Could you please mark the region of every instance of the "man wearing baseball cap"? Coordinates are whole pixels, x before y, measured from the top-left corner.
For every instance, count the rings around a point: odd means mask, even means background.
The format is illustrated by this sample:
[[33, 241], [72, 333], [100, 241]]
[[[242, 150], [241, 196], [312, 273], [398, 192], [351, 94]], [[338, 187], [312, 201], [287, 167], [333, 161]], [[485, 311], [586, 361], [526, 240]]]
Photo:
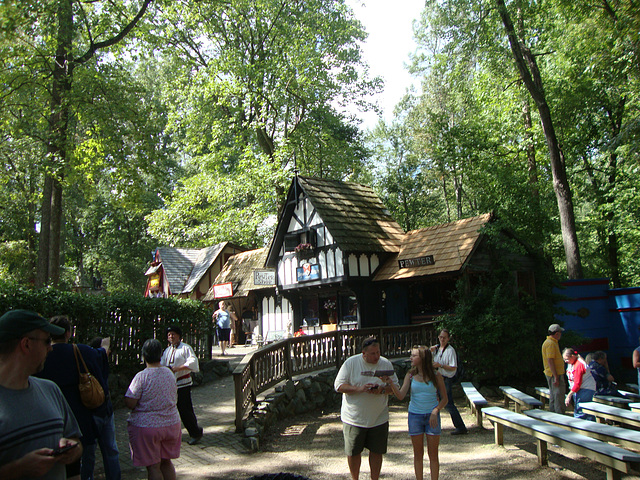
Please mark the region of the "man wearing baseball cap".
[[[45, 318], [34, 312], [26, 310], [11, 310], [0, 317], [0, 476], [3, 480], [38, 477], [47, 480], [66, 480], [65, 465], [74, 462], [81, 456], [82, 448], [79, 443], [80, 429], [62, 393], [55, 383], [30, 376], [42, 370], [47, 355], [51, 350], [51, 334], [59, 335], [64, 332], [62, 328], [53, 325]], [[69, 447], [65, 452], [57, 452], [63, 447]]]
[[548, 335], [542, 346], [542, 354], [544, 373], [546, 377], [550, 395], [549, 406], [549, 410], [557, 413], [564, 414], [564, 410], [565, 384], [562, 376], [565, 372], [564, 367], [564, 361], [559, 348], [559, 340], [564, 330], [559, 324], [551, 324], [548, 329]]

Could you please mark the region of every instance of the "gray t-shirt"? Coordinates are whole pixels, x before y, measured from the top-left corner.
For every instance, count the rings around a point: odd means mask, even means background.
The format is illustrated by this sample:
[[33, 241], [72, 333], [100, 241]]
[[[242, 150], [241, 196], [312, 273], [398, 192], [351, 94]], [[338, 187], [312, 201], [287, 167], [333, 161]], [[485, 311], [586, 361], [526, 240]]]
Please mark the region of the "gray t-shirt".
[[[8, 389], [0, 386], [0, 466], [7, 464], [22, 457], [32, 451], [41, 448], [58, 448], [60, 438], [79, 438], [81, 434], [75, 418], [62, 393], [56, 384], [48, 380], [33, 377], [29, 377], [29, 387], [21, 390]], [[66, 480], [65, 464], [57, 463], [46, 475], [37, 478], [41, 480]], [[23, 477], [28, 480], [33, 477]]]

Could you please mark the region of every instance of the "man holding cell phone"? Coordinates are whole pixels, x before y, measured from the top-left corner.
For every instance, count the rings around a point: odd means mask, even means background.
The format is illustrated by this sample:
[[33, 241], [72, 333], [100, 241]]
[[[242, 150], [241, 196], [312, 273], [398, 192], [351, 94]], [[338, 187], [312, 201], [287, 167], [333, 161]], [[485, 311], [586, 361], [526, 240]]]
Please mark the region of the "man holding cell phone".
[[337, 374], [334, 385], [335, 390], [343, 394], [341, 412], [341, 419], [343, 423], [343, 433], [348, 465], [353, 480], [358, 480], [360, 471], [362, 450], [369, 449], [369, 465], [372, 480], [379, 480], [383, 457], [386, 452], [389, 427], [388, 396], [392, 391], [380, 377], [389, 377], [398, 387], [398, 379], [389, 360], [381, 356], [379, 340], [370, 336], [363, 341], [361, 354], [354, 355], [346, 360]]
[[65, 330], [49, 323], [47, 319], [34, 312], [23, 310], [12, 310], [0, 316], [0, 478], [6, 480], [37, 477], [46, 480], [66, 480], [65, 466], [79, 459], [82, 453], [82, 447], [79, 443], [80, 430], [73, 414], [58, 386], [54, 382], [30, 376], [42, 370], [47, 355], [52, 350], [51, 335], [60, 335]]

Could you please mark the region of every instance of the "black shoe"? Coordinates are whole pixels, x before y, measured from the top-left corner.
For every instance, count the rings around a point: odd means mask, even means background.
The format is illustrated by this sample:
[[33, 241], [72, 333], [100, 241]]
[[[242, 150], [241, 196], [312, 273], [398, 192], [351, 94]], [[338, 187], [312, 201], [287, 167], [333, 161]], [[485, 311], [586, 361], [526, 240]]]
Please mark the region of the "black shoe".
[[191, 438], [188, 443], [190, 445], [195, 445], [198, 443], [199, 443], [203, 436], [203, 434], [200, 434], [199, 436]]
[[450, 433], [452, 434], [450, 435], [463, 435], [468, 433], [468, 431], [465, 427], [465, 429], [456, 429]]

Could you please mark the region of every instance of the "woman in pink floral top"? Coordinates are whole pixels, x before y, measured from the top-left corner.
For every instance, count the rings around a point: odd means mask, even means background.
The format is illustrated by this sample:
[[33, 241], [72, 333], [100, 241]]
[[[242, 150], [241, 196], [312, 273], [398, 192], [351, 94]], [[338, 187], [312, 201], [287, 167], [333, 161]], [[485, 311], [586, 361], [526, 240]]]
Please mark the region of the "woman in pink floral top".
[[178, 458], [180, 454], [181, 432], [180, 420], [177, 408], [177, 388], [174, 374], [167, 368], [160, 365], [163, 348], [158, 340], [150, 339], [145, 342], [142, 348], [142, 354], [147, 368], [137, 374], [132, 381], [125, 395], [125, 405], [132, 410], [128, 420], [129, 441], [132, 460], [135, 466], [146, 466], [149, 480], [176, 480], [176, 473], [171, 459]]

